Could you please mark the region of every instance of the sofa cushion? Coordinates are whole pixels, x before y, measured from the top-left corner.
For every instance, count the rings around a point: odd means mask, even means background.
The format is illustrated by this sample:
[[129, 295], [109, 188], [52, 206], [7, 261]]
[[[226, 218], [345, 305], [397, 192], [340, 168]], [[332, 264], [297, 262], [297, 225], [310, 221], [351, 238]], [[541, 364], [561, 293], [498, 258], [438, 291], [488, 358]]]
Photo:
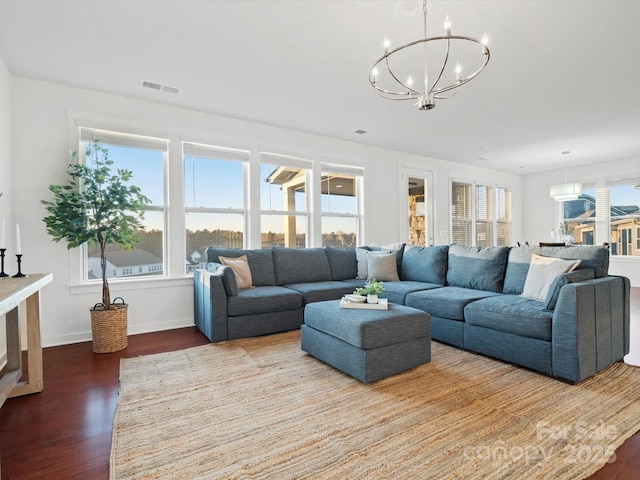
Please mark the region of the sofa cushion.
[[531, 263], [527, 275], [522, 295], [524, 297], [540, 301], [545, 301], [550, 288], [557, 278], [563, 274], [574, 270], [580, 262], [580, 260], [566, 260], [534, 254], [531, 259]]
[[354, 279], [357, 275], [357, 264], [355, 248], [341, 248], [329, 246], [325, 247], [325, 249], [329, 262], [332, 276], [332, 280]]
[[604, 277], [608, 275], [609, 258], [609, 251], [606, 247], [598, 246], [574, 246], [572, 247], [513, 247], [510, 249], [504, 282], [503, 293], [518, 294], [522, 294], [532, 255], [536, 254], [570, 260], [579, 259], [581, 262], [577, 269], [592, 269], [596, 278]]
[[441, 245], [439, 246], [423, 247], [409, 246], [405, 247], [402, 262], [402, 280], [408, 280], [444, 285], [446, 278], [448, 245]]
[[389, 302], [405, 305], [406, 295], [410, 293], [425, 290], [442, 287], [442, 285], [431, 283], [412, 281], [400, 281], [396, 282], [383, 282], [384, 293], [379, 296], [382, 298], [387, 298]]
[[553, 312], [545, 310], [543, 302], [519, 296], [505, 294], [475, 301], [467, 305], [464, 310], [465, 322], [469, 324], [526, 337], [547, 341], [551, 341], [551, 328]]
[[556, 305], [560, 290], [564, 286], [568, 284], [590, 280], [595, 278], [595, 272], [591, 269], [576, 269], [578, 270], [571, 271], [557, 277], [549, 290], [547, 297], [545, 299], [545, 310], [554, 310]]
[[239, 257], [227, 257], [219, 256], [219, 259], [222, 264], [231, 268], [235, 275], [237, 285], [239, 290], [248, 288], [252, 288], [252, 277], [248, 262], [247, 255], [242, 255]]
[[303, 298], [301, 294], [285, 287], [275, 286], [262, 286], [258, 287], [239, 291], [237, 296], [232, 297], [228, 297], [228, 316], [238, 316], [269, 313], [292, 310], [303, 307]]
[[432, 316], [440, 317], [455, 320], [464, 321], [464, 309], [466, 305], [474, 301], [484, 298], [499, 295], [501, 295], [493, 292], [449, 286], [410, 293], [406, 295], [405, 305], [411, 307], [418, 308], [428, 313]]
[[503, 282], [509, 251], [509, 247], [492, 247], [488, 248], [451, 245], [448, 250], [448, 265], [446, 277], [447, 283], [452, 286], [502, 293], [503, 287]]
[[225, 266], [219, 263], [213, 262], [207, 262], [207, 270], [211, 272], [221, 276], [222, 282], [227, 296], [234, 296], [238, 294], [238, 287], [235, 274], [231, 267]]
[[325, 281], [330, 281], [332, 277], [330, 265], [325, 249], [321, 248], [308, 248], [298, 249], [292, 248], [274, 247], [272, 250], [276, 281], [277, 285], [282, 285], [294, 283], [303, 283]]
[[206, 251], [207, 262], [215, 262], [220, 263], [219, 256], [228, 257], [240, 257], [242, 254], [247, 256], [252, 276], [252, 281], [254, 286], [267, 286], [276, 284], [272, 253], [271, 249], [261, 249], [249, 250], [228, 248], [216, 247], [208, 247]]
[[339, 299], [346, 294], [353, 293], [354, 287], [343, 282], [330, 280], [331, 281], [325, 281], [309, 283], [297, 283], [284, 285], [285, 287], [299, 292], [304, 298], [304, 304], [315, 302]]
[[603, 246], [581, 246], [553, 247], [540, 247], [539, 255], [549, 256], [569, 260], [581, 260], [578, 269], [591, 269], [594, 271], [596, 278], [600, 278], [608, 276], [608, 272], [610, 252], [608, 248]]
[[367, 283], [367, 279], [360, 279], [357, 278], [353, 279], [345, 279], [340, 282], [348, 285], [354, 290], [359, 287], [365, 287], [363, 286]]

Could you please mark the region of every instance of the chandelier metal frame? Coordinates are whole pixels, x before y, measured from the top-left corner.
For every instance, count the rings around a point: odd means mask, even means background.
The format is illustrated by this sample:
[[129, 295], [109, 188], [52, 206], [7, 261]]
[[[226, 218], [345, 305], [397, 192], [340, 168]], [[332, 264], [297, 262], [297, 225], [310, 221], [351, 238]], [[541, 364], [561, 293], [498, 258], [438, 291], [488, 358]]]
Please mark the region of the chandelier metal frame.
[[[459, 87], [467, 83], [477, 76], [486, 66], [490, 58], [490, 51], [487, 45], [486, 33], [481, 40], [472, 37], [459, 35], [451, 35], [451, 27], [447, 16], [445, 23], [445, 35], [432, 37], [427, 37], [427, 1], [423, 0], [423, 20], [424, 38], [400, 46], [390, 51], [385, 45], [385, 54], [375, 62], [369, 74], [369, 81], [379, 95], [389, 100], [418, 100], [417, 104], [420, 110], [429, 110], [435, 107], [435, 100], [450, 98], [458, 92]], [[450, 61], [452, 43], [459, 41], [476, 43], [481, 46], [482, 63], [480, 67], [469, 75], [462, 77], [460, 64], [458, 63], [455, 70], [457, 79], [455, 83], [443, 86], [438, 86]], [[415, 88], [408, 81], [402, 81], [392, 69], [390, 63], [390, 58], [395, 54], [404, 50], [419, 45], [424, 45], [423, 62], [423, 70], [425, 87], [423, 91]], [[431, 42], [446, 42], [446, 51], [443, 62], [433, 83], [429, 82], [428, 70], [427, 45]], [[384, 69], [402, 90], [394, 91], [380, 86], [378, 82], [379, 69]], [[453, 93], [444, 95], [449, 92]]]

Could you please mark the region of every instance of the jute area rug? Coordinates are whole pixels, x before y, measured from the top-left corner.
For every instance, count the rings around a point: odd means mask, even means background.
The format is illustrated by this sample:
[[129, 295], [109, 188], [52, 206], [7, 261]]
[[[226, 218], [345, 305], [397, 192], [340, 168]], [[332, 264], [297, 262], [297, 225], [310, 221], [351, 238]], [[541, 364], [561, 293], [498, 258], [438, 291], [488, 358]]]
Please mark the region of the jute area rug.
[[300, 351], [299, 330], [282, 334], [202, 346], [180, 351], [121, 360], [120, 393], [114, 421], [110, 466], [110, 479], [396, 479], [584, 478], [612, 460], [613, 451], [640, 428], [640, 368], [618, 363], [575, 387], [514, 366], [433, 342], [431, 363], [366, 386]]

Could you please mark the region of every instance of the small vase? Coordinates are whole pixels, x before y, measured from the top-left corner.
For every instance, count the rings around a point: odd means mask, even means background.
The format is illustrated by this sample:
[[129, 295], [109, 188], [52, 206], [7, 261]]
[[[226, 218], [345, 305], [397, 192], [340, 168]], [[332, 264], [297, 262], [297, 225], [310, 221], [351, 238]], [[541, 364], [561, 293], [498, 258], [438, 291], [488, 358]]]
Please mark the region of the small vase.
[[367, 297], [367, 303], [376, 304], [378, 303], [378, 295], [374, 294], [368, 294]]

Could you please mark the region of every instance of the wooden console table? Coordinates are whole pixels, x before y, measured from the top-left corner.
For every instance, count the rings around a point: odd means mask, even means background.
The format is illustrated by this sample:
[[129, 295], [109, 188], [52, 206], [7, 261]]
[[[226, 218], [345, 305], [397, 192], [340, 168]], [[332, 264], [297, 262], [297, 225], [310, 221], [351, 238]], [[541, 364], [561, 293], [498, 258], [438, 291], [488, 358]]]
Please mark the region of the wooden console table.
[[[4, 375], [0, 376], [0, 407], [9, 398], [43, 391], [43, 374], [42, 353], [40, 333], [40, 300], [39, 293], [42, 288], [53, 280], [53, 274], [31, 274], [21, 278], [5, 277], [0, 280], [0, 316], [6, 315], [7, 361]], [[20, 304], [26, 300], [27, 350], [27, 380], [21, 382], [22, 372], [21, 329], [19, 312]]]

